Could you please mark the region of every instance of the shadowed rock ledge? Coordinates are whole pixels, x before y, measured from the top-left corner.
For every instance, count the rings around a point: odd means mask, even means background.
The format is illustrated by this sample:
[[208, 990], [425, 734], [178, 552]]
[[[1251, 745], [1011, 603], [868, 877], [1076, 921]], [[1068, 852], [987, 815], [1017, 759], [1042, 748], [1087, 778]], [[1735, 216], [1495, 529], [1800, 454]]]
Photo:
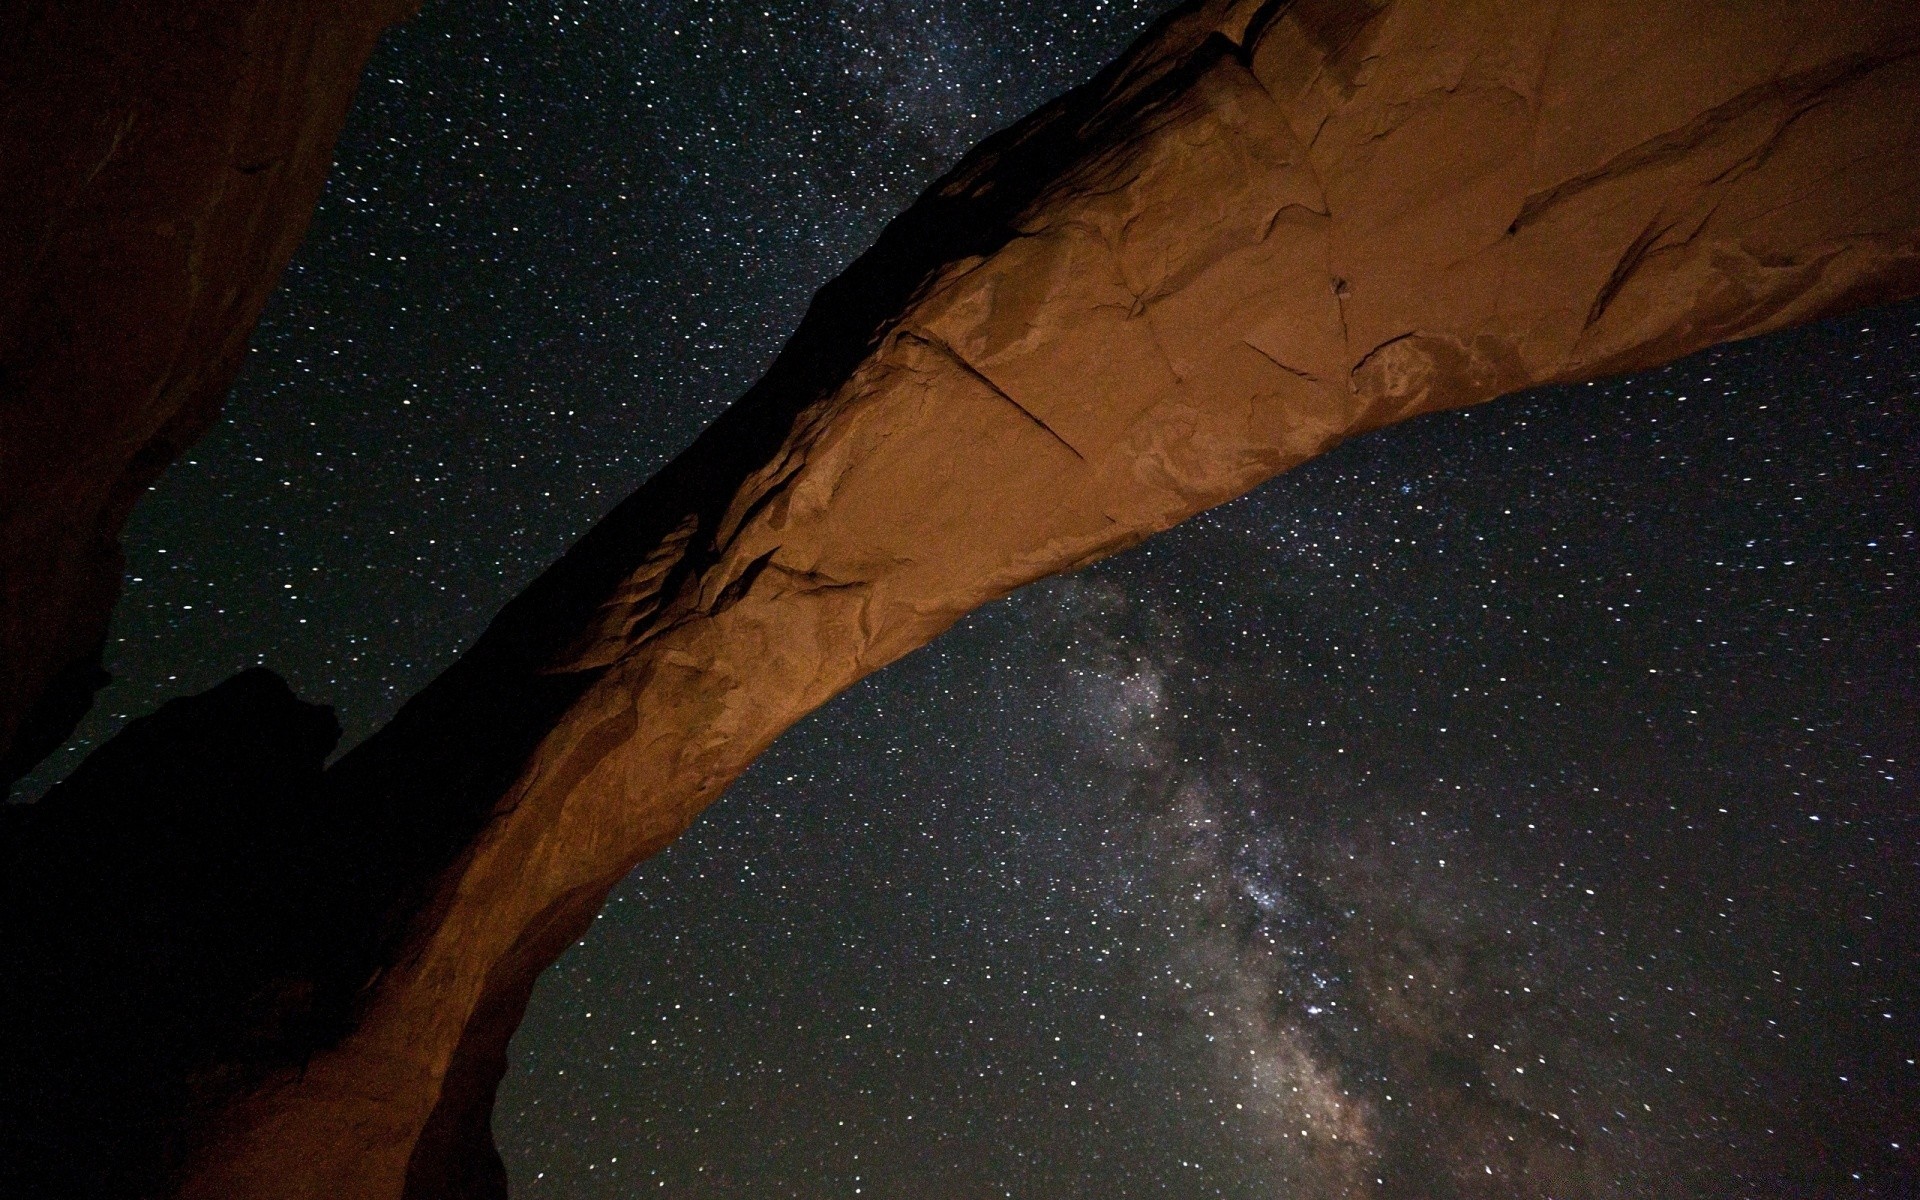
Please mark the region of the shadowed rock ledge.
[[1649, 367], [1710, 344], [1920, 292], [1920, 12], [1907, 3], [1452, 0], [1215, 2], [1179, 9], [1097, 79], [978, 148], [820, 296], [764, 380], [501, 614], [472, 651], [303, 795], [303, 846], [316, 865], [290, 875], [303, 950], [247, 982], [244, 1023], [269, 1037], [179, 1069], [224, 1083], [197, 1112], [167, 1190], [192, 1197], [487, 1196], [505, 1191], [487, 1124], [508, 1041], [536, 976], [586, 924], [631, 865], [669, 843], [783, 729], [841, 689], [931, 639], [972, 607], [1125, 547], [1368, 429], [1528, 387]]

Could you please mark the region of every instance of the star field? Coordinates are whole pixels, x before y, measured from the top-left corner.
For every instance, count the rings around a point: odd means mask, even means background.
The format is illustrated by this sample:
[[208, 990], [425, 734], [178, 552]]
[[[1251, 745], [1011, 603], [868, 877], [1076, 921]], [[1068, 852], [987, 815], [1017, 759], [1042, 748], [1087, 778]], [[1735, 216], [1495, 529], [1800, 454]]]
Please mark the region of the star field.
[[263, 661], [305, 693], [337, 705], [350, 742], [365, 736], [469, 644], [495, 612], [590, 524], [684, 446], [767, 366], [812, 296], [967, 148], [1105, 65], [1166, 4], [1110, 0], [1067, 6], [987, 0], [942, 4], [857, 0], [739, 6], [712, 2], [434, 4], [390, 36], [369, 65], [309, 234], [257, 330], [222, 423], [173, 467], [126, 531], [130, 570], [108, 649], [109, 687], [79, 735], [21, 788], [38, 794], [129, 717]]
[[1914, 556], [1920, 480], [1920, 306], [1718, 350], [1637, 379], [1523, 396], [1369, 436], [1113, 561], [1017, 595], [844, 696], [786, 735], [686, 838], [632, 875], [589, 936], [548, 974], [517, 1040], [495, 1127], [523, 1195], [1020, 1196], [1911, 1196], [1920, 1026], [1914, 1010], [1916, 670]]
[[[517, 1196], [1901, 1197], [1919, 1194], [1918, 888], [1920, 304], [1716, 350], [1646, 376], [1513, 398], [1368, 436], [1119, 558], [996, 604], [795, 727], [679, 843], [628, 878], [590, 934], [545, 976], [514, 1047], [494, 1126]], [[1121, 2], [505, 3], [430, 6], [375, 56], [310, 235], [262, 323], [222, 424], [165, 477], [128, 530], [128, 585], [108, 650], [116, 681], [74, 743], [28, 783], [42, 789], [127, 718], [263, 661], [363, 737], [470, 642], [501, 604], [752, 382], [820, 286], [965, 148], [1097, 69], [1164, 6]]]

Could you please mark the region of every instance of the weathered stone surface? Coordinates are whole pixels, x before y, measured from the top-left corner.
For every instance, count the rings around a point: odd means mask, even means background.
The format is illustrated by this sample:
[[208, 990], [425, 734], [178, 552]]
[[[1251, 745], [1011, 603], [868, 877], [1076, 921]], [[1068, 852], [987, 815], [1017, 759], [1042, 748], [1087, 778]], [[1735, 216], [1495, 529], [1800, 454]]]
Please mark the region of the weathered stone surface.
[[478, 648], [330, 775], [336, 801], [395, 906], [353, 1034], [230, 1111], [185, 1190], [189, 1196], [441, 1196], [498, 1188], [486, 1122], [505, 1042], [535, 976], [635, 862], [670, 842], [781, 730], [852, 681], [926, 642], [969, 609], [1035, 579], [1110, 554], [1369, 428], [1529, 386], [1650, 366], [1703, 346], [1920, 290], [1920, 11], [1908, 3], [1328, 0], [1264, 5], [1218, 1], [1180, 10], [1098, 80], [978, 149], [821, 296], [770, 374], [683, 457], [626, 503], [497, 620]]
[[177, 1190], [190, 1197], [425, 1197], [498, 1194], [504, 1182], [486, 1125], [506, 1046], [536, 975], [592, 918], [607, 890], [636, 862], [670, 842], [782, 729], [842, 688], [932, 638], [974, 605], [1120, 549], [1371, 427], [1528, 386], [1650, 366], [1712, 343], [1920, 291], [1920, 11], [1905, 0], [1564, 0], [1203, 0], [1165, 20], [1099, 79], [982, 146], [825, 290], [769, 374], [686, 453], [603, 522], [500, 617], [473, 651], [323, 779], [312, 830], [324, 876], [308, 918], [343, 940], [305, 961], [310, 1011], [274, 1028], [346, 1031], [298, 1048], [305, 1067], [247, 1087], [202, 1124]]
[[18, 777], [66, 737], [103, 681], [98, 654], [121, 582], [119, 533], [132, 506], [160, 471], [214, 420], [259, 312], [304, 233], [363, 63], [382, 29], [411, 10], [417, 0], [158, 0], [134, 4], [81, 0], [28, 0], [0, 8], [0, 565], [0, 787]]

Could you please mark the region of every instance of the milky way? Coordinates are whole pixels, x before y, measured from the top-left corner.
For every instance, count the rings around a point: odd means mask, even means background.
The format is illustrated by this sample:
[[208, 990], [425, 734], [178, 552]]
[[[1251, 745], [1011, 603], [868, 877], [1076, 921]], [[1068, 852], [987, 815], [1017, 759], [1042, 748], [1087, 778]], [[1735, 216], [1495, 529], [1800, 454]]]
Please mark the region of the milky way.
[[1908, 1196], [1916, 1184], [1915, 847], [1915, 512], [1920, 510], [1920, 305], [1718, 350], [1640, 378], [1516, 398], [1364, 438], [1116, 560], [994, 606], [792, 730], [681, 843], [638, 871], [536, 995], [496, 1122], [516, 1183], [530, 1195], [753, 1194], [1578, 1197]]
[[[625, 883], [594, 930], [544, 979], [514, 1050], [495, 1126], [517, 1193], [530, 1196], [1898, 1197], [1916, 1194], [1916, 758], [1920, 756], [1914, 514], [1920, 511], [1920, 308], [1912, 305], [1717, 351], [1638, 379], [1516, 398], [1368, 437], [1118, 559], [995, 605], [797, 726], [685, 838]], [[363, 736], [473, 638], [491, 613], [598, 515], [681, 447], [763, 368], [817, 288], [965, 147], [1099, 67], [1155, 13], [1155, 4], [676, 3], [432, 5], [376, 56], [309, 239], [261, 326], [225, 423], [168, 475], [129, 530], [129, 587], [109, 650], [119, 683], [43, 784], [128, 715], [263, 660]]]

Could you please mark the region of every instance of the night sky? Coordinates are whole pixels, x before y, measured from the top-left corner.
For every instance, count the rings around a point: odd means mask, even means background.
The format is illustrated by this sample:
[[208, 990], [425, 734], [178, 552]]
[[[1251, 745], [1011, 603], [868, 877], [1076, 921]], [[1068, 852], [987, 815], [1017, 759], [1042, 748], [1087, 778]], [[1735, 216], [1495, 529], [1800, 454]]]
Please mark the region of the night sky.
[[[514, 1048], [495, 1127], [519, 1196], [1065, 1197], [1907, 1197], [1920, 1195], [1920, 787], [1920, 303], [1719, 350], [1630, 380], [1535, 393], [1371, 435], [1122, 557], [995, 605], [797, 726], [677, 845], [630, 877], [592, 932], [545, 978]], [[828, 2], [800, 5], [432, 6], [375, 58], [311, 236], [261, 327], [225, 423], [164, 480], [129, 530], [129, 576], [101, 710], [44, 781], [129, 715], [263, 661], [364, 735], [474, 638], [492, 612], [600, 513], [674, 453], [764, 366], [816, 288], [963, 149], [1109, 60], [1158, 5]]]
[[1004, 602], [825, 708], [780, 742], [689, 836], [628, 880], [593, 933], [547, 978], [519, 1039], [496, 1125], [522, 1194], [843, 1196], [1905, 1197], [1918, 1194], [1917, 882], [1915, 516], [1920, 510], [1920, 304], [1726, 349], [1618, 384], [1546, 391], [1368, 437], [1119, 559]]

